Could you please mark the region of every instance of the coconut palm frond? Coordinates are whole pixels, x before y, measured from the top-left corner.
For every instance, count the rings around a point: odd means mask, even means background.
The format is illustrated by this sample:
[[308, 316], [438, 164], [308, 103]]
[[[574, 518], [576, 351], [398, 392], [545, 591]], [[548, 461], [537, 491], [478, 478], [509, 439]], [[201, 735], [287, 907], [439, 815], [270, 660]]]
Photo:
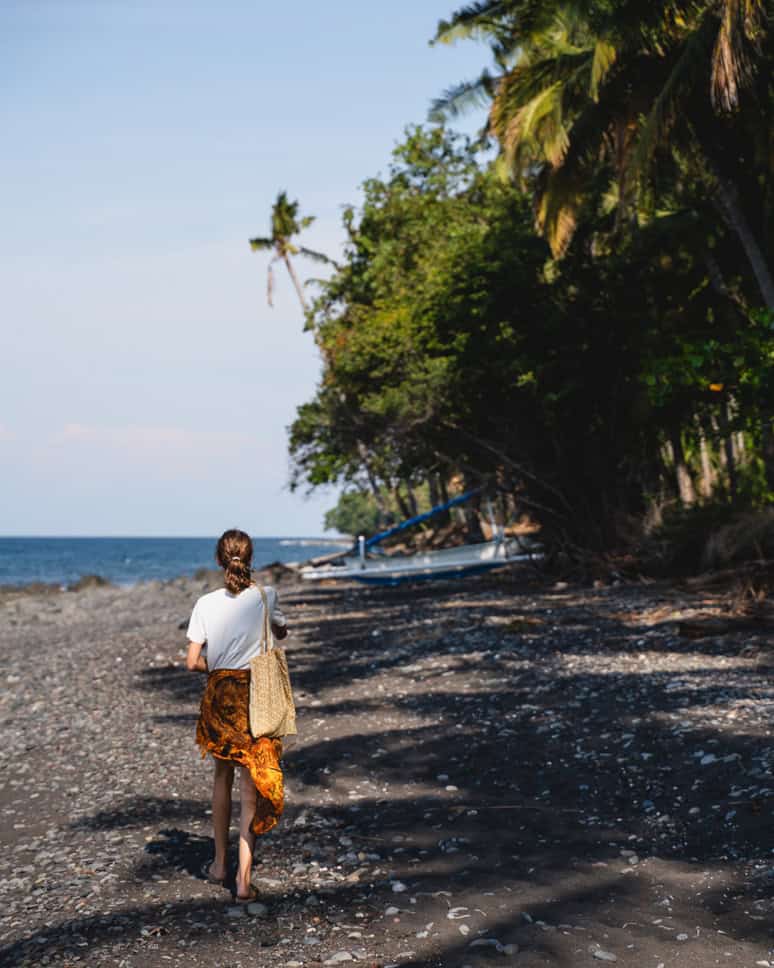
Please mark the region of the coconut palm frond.
[[[584, 106], [574, 112], [572, 123], [566, 127], [567, 147], [560, 163], [546, 169], [539, 183], [537, 226], [548, 241], [555, 258], [563, 257], [575, 231], [578, 210], [588, 195], [592, 173], [599, 170], [601, 155], [607, 151], [612, 132], [615, 136], [619, 129], [627, 127], [618, 116], [619, 102], [618, 91], [612, 91], [613, 96], [594, 102], [587, 99]], [[608, 185], [602, 201], [603, 211], [606, 202], [623, 212], [627, 197], [625, 177], [627, 160], [624, 153], [614, 161], [618, 173], [617, 186]], [[626, 88], [626, 78], [616, 78], [616, 87]]]
[[608, 215], [612, 213], [618, 209], [621, 203], [621, 198], [620, 183], [617, 181], [612, 181], [601, 197], [600, 205], [600, 209], [603, 214]]
[[695, 85], [706, 67], [708, 51], [712, 41], [712, 24], [709, 17], [705, 17], [697, 29], [688, 35], [674, 61], [668, 75], [640, 126], [632, 157], [632, 168], [639, 180], [644, 180], [647, 176], [655, 151], [665, 140], [675, 121], [681, 96]]
[[590, 94], [594, 101], [598, 101], [600, 88], [616, 61], [617, 57], [617, 48], [605, 38], [599, 38], [595, 44], [591, 69]]
[[712, 105], [719, 111], [732, 112], [738, 107], [741, 89], [748, 85], [754, 77], [754, 52], [759, 40], [764, 11], [762, 0], [724, 0], [721, 21], [712, 57], [711, 92]]
[[[568, 147], [567, 133], [562, 123], [562, 85], [558, 82], [543, 90], [513, 115], [508, 117], [504, 126], [500, 118], [494, 128], [503, 147], [505, 156], [512, 168], [517, 164], [520, 148], [528, 145], [539, 148], [538, 153], [546, 155], [552, 164], [559, 164]], [[527, 150], [526, 155], [533, 153]]]
[[767, 15], [766, 0], [743, 0], [744, 10], [744, 22], [745, 32], [748, 39], [757, 46], [762, 41], [762, 34], [765, 29]]
[[303, 246], [298, 246], [298, 253], [317, 263], [331, 265], [338, 269], [337, 263], [332, 259], [324, 254], [317, 251], [309, 249]]
[[274, 245], [273, 239], [266, 237], [258, 237], [250, 240], [249, 241], [250, 246], [253, 251], [272, 249]]
[[[586, 76], [591, 64], [590, 51], [582, 50], [569, 53], [564, 52], [530, 62], [526, 61], [518, 65], [502, 78], [497, 88], [493, 105], [493, 120], [497, 126], [514, 114], [549, 87], [555, 84], [565, 85], [576, 84]], [[587, 81], [582, 85], [587, 87]]]
[[560, 259], [565, 255], [574, 234], [577, 224], [577, 215], [583, 196], [582, 189], [575, 178], [568, 177], [563, 167], [549, 171], [544, 189], [539, 200], [536, 219], [537, 227], [547, 240], [554, 258]]
[[429, 114], [429, 121], [436, 123], [441, 123], [448, 119], [458, 117], [471, 109], [487, 106], [491, 100], [496, 86], [496, 81], [488, 71], [484, 70], [478, 79], [473, 81], [463, 82], [448, 89], [438, 98], [433, 101]]
[[485, 37], [495, 29], [499, 18], [503, 17], [513, 5], [505, 0], [479, 0], [460, 9], [447, 21], [440, 21], [437, 27], [435, 36], [431, 43], [439, 43], [452, 44], [459, 40]]

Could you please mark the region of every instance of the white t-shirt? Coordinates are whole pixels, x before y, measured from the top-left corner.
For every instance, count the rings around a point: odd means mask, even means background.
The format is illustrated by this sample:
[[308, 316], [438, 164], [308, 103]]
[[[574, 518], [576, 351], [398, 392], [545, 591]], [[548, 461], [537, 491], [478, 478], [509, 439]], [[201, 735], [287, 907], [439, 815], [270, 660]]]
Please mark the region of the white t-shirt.
[[[188, 625], [187, 636], [191, 642], [206, 644], [206, 657], [209, 670], [222, 669], [247, 669], [251, 658], [258, 653], [263, 621], [263, 604], [258, 586], [252, 585], [235, 596], [223, 588], [203, 595], [196, 602]], [[276, 589], [264, 585], [267, 598], [271, 624], [278, 626], [286, 626], [286, 620], [279, 607]]]

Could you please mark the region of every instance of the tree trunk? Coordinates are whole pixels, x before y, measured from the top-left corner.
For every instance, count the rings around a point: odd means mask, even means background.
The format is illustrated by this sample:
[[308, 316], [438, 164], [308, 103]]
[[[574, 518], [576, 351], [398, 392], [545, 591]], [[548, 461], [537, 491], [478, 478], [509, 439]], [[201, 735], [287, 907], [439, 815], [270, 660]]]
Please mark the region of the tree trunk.
[[[442, 476], [439, 474], [430, 474], [428, 478], [431, 505], [434, 507], [446, 503], [449, 499]], [[451, 520], [450, 512], [447, 510], [437, 515], [437, 519], [438, 527], [448, 526]]]
[[428, 474], [428, 482], [429, 498], [433, 508], [441, 503], [437, 477], [434, 473]]
[[735, 454], [738, 466], [744, 466], [746, 455], [746, 444], [743, 432], [737, 431], [733, 436]]
[[736, 499], [738, 492], [738, 479], [736, 463], [733, 444], [733, 435], [730, 429], [729, 413], [727, 404], [723, 404], [720, 409], [719, 424], [720, 429], [723, 439], [723, 448], [728, 479], [729, 493], [732, 500]]
[[774, 421], [768, 416], [764, 415], [761, 422], [761, 448], [765, 474], [767, 485], [770, 491], [774, 492]]
[[416, 498], [410, 483], [407, 481], [405, 484], [407, 494], [408, 502], [412, 517], [416, 517], [419, 513]]
[[293, 282], [303, 310], [305, 315], [308, 310], [308, 308], [301, 283], [296, 273], [289, 255], [285, 254], [283, 257], [287, 268]]
[[406, 520], [412, 516], [410, 508], [401, 494], [399, 485], [398, 486], [393, 487], [393, 495], [404, 520]]
[[359, 456], [363, 465], [379, 514], [379, 526], [382, 527], [387, 523], [388, 517], [388, 509], [381, 490], [371, 468], [367, 449], [365, 445], [362, 441], [358, 440], [356, 444]]
[[680, 501], [684, 506], [688, 507], [694, 504], [696, 500], [695, 489], [685, 459], [681, 436], [679, 431], [673, 431], [670, 440], [675, 470], [677, 489]]
[[738, 191], [734, 183], [719, 172], [714, 164], [710, 163], [716, 180], [717, 188], [715, 202], [728, 226], [736, 235], [744, 251], [760, 289], [764, 303], [768, 309], [774, 311], [774, 279], [763, 252], [740, 205]]
[[703, 428], [699, 427], [699, 438], [701, 470], [700, 491], [703, 497], [708, 499], [711, 498], [715, 481], [715, 475], [711, 463], [708, 442]]
[[[480, 505], [480, 496], [477, 496], [462, 505], [466, 530], [470, 538], [474, 541], [484, 541], [484, 535], [481, 527], [480, 520], [477, 510]], [[470, 484], [466, 479], [463, 483], [465, 491], [472, 489]]]

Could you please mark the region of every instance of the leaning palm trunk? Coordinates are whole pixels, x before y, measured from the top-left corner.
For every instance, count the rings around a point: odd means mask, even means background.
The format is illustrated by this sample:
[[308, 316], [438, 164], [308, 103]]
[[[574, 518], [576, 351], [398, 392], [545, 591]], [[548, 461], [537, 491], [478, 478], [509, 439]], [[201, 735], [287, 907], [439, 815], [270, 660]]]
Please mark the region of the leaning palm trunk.
[[303, 290], [289, 255], [286, 252], [283, 257], [302, 306], [304, 313], [306, 313], [308, 309]]
[[767, 486], [770, 491], [774, 492], [774, 422], [770, 416], [764, 415], [761, 422], [761, 449]]
[[733, 181], [719, 173], [713, 164], [709, 163], [716, 180], [716, 190], [714, 201], [727, 225], [738, 238], [748, 260], [766, 306], [770, 310], [774, 311], [774, 279], [763, 252], [739, 203], [739, 193]]

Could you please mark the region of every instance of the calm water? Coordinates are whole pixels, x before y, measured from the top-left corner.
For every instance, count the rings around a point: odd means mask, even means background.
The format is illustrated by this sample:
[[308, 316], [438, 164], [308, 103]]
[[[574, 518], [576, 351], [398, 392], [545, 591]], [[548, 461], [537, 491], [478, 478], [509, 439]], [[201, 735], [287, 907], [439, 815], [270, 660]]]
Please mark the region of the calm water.
[[[20, 585], [38, 582], [69, 584], [88, 574], [97, 574], [115, 583], [124, 585], [151, 579], [168, 579], [184, 575], [192, 575], [198, 568], [215, 568], [214, 553], [216, 538], [134, 538], [0, 537], [0, 585]], [[299, 561], [336, 551], [334, 541], [318, 538], [254, 538], [254, 566], [258, 567], [276, 561]]]

